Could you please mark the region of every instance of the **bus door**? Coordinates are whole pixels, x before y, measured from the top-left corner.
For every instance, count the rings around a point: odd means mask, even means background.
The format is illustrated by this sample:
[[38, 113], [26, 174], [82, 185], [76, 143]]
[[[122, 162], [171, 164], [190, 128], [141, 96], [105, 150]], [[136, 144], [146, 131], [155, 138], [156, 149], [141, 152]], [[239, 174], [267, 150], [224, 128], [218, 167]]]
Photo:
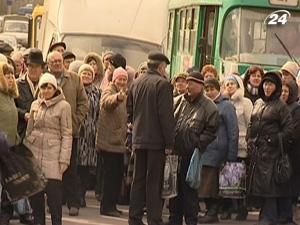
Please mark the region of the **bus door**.
[[215, 47], [214, 46], [216, 34], [217, 18], [218, 10], [218, 6], [201, 6], [202, 16], [203, 20], [202, 25], [202, 34], [199, 40], [198, 45], [200, 55], [199, 60], [200, 58], [200, 67], [201, 69], [203, 65], [208, 64], [213, 64], [214, 60], [213, 58], [214, 54]]

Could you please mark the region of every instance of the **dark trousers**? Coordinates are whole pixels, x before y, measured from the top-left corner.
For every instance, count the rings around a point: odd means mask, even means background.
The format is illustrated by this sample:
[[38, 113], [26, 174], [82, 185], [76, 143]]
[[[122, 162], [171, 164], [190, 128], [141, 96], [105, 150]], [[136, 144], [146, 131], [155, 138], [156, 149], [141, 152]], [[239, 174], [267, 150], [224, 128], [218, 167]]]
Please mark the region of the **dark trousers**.
[[80, 196], [81, 198], [85, 198], [86, 192], [88, 190], [91, 178], [92, 177], [91, 172], [90, 173], [92, 167], [88, 166], [78, 166], [78, 173], [80, 180]]
[[106, 212], [116, 210], [116, 207], [120, 191], [122, 181], [124, 164], [124, 155], [119, 153], [115, 153], [107, 152], [103, 151], [102, 154], [104, 165], [104, 179], [103, 198], [101, 202], [101, 212]]
[[63, 175], [63, 183], [64, 197], [66, 201], [68, 208], [74, 207], [79, 209], [80, 205], [80, 184], [79, 177], [77, 173], [77, 156], [78, 138], [73, 138], [71, 155], [70, 164], [68, 168]]
[[170, 215], [169, 220], [170, 224], [178, 225], [183, 223], [183, 215], [187, 225], [197, 225], [197, 217], [199, 209], [198, 200], [198, 190], [190, 188], [186, 183], [185, 180], [187, 172], [190, 162], [190, 157], [185, 157], [180, 160], [178, 178], [178, 194], [176, 198], [170, 199], [169, 206]]
[[285, 223], [289, 223], [293, 222], [293, 201], [292, 197], [280, 197], [282, 198], [278, 198], [277, 203], [278, 201], [278, 216], [280, 221], [284, 221]]
[[96, 175], [96, 179], [95, 194], [99, 195], [100, 199], [102, 198], [103, 192], [103, 184], [104, 176], [103, 159], [102, 154], [101, 152], [97, 154], [97, 158]]
[[139, 149], [135, 151], [135, 155], [134, 174], [130, 197], [129, 218], [129, 225], [138, 225], [142, 224], [142, 219], [144, 212], [145, 204], [147, 209], [147, 220], [149, 225], [157, 225], [161, 222], [163, 202], [161, 196], [161, 191], [163, 175], [165, 158], [164, 150], [143, 150]]
[[49, 207], [50, 213], [51, 215], [52, 225], [62, 225], [62, 182], [59, 180], [49, 179], [46, 187], [44, 191], [39, 193], [38, 193], [30, 198], [30, 202], [32, 207], [34, 220], [34, 224], [43, 225], [45, 225], [45, 202], [44, 195], [46, 192], [47, 198], [47, 203]]

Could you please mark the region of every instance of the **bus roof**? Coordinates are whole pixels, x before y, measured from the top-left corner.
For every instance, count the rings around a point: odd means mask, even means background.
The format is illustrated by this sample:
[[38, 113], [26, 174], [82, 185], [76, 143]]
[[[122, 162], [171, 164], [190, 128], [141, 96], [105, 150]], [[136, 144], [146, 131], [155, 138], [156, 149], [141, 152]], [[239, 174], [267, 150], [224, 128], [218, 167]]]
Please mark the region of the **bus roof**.
[[253, 0], [249, 1], [241, 0], [170, 0], [169, 5], [169, 9], [173, 9], [178, 8], [191, 6], [196, 5], [223, 5], [224, 9], [233, 6], [244, 6], [263, 7], [280, 8], [285, 7], [283, 8], [300, 9], [300, 5], [299, 0], [284, 0], [286, 1], [278, 0]]
[[223, 0], [170, 0], [169, 3], [169, 9], [171, 9], [185, 7], [196, 5], [222, 5]]
[[48, 18], [53, 25], [57, 25], [58, 32], [62, 34], [83, 34], [104, 35], [119, 36], [127, 38], [139, 40], [160, 45], [161, 45], [166, 34], [167, 28], [168, 4], [168, 0], [153, 0], [149, 1], [139, 0], [132, 0], [128, 1], [120, 0], [101, 1], [97, 0], [59, 0], [55, 1], [51, 0], [45, 0], [44, 6], [46, 11], [48, 11]]

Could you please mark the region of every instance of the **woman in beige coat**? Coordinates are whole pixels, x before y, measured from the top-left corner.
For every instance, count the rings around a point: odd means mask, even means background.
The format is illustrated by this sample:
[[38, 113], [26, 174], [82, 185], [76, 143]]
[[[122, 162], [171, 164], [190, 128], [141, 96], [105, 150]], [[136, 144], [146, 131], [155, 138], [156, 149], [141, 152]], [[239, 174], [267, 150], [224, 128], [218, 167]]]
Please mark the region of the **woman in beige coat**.
[[97, 145], [97, 149], [101, 151], [104, 163], [104, 180], [103, 197], [101, 204], [100, 213], [103, 215], [119, 217], [121, 213], [117, 210], [116, 206], [120, 191], [124, 164], [123, 159], [126, 148], [125, 145], [127, 126], [127, 118], [126, 101], [127, 97], [124, 90], [127, 88], [128, 74], [123, 68], [119, 67], [113, 71], [113, 77], [112, 81], [102, 94], [100, 102], [100, 111], [98, 127]]
[[45, 214], [44, 192], [46, 193], [47, 195], [48, 205], [51, 213], [52, 225], [61, 225], [62, 213], [62, 176], [64, 172], [68, 167], [70, 160], [72, 144], [72, 123], [71, 108], [68, 102], [66, 101], [61, 89], [57, 88], [57, 82], [55, 77], [48, 73], [46, 73], [40, 78], [39, 85], [40, 94], [37, 100], [32, 103], [30, 113], [24, 144], [31, 150], [39, 165], [42, 169], [48, 181], [48, 183], [44, 191], [35, 195], [31, 198], [31, 202], [33, 210], [34, 224], [38, 224], [45, 225]]

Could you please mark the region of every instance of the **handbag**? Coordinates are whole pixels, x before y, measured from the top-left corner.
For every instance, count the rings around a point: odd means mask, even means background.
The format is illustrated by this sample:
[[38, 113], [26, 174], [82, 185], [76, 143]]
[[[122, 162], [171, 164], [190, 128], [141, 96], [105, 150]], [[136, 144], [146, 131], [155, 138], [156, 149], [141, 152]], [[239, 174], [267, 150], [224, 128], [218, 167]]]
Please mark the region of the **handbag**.
[[178, 156], [176, 155], [168, 155], [166, 157], [164, 169], [163, 186], [162, 184], [161, 196], [163, 199], [167, 199], [176, 197], [178, 193], [177, 186], [177, 178], [178, 160]]
[[244, 162], [226, 162], [225, 166], [220, 170], [219, 177], [219, 194], [224, 198], [233, 198], [237, 199], [241, 198], [245, 198], [246, 194], [246, 166]]
[[279, 138], [280, 155], [278, 159], [277, 159], [275, 163], [275, 167], [273, 173], [274, 180], [275, 182], [280, 184], [282, 183], [286, 183], [291, 178], [292, 172], [292, 168], [290, 160], [288, 155], [284, 150], [283, 142], [282, 138], [282, 134], [278, 134]]
[[201, 181], [201, 176], [202, 164], [200, 159], [201, 157], [200, 150], [197, 148], [195, 148], [192, 156], [190, 162], [186, 176], [186, 182], [190, 188], [197, 189], [200, 187]]
[[0, 158], [1, 183], [7, 197], [7, 201], [11, 202], [15, 202], [20, 199], [25, 197], [29, 197], [44, 190], [45, 186], [46, 188], [47, 181], [41, 169], [29, 149], [28, 150], [24, 144], [20, 144], [6, 154], [1, 155]]

